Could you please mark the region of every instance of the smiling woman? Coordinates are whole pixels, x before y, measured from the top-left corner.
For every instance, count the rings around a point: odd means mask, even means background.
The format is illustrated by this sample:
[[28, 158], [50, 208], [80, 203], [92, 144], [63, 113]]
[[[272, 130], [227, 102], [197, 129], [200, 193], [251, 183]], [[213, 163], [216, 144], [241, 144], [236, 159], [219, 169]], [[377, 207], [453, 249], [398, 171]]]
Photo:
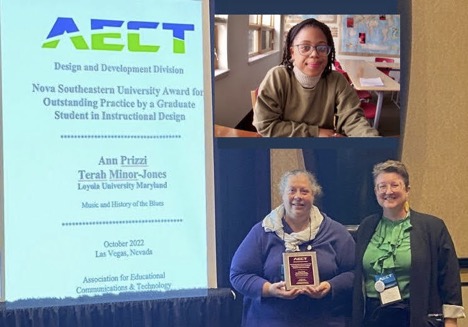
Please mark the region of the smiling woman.
[[383, 213], [367, 217], [360, 224], [357, 235], [356, 262], [353, 303], [353, 326], [376, 327], [442, 326], [445, 320], [445, 326], [456, 326], [457, 319], [465, 316], [462, 304], [459, 267], [456, 252], [449, 232], [443, 221], [436, 217], [411, 210], [408, 203], [410, 186], [408, 173], [404, 164], [398, 161], [389, 160], [375, 165], [373, 171], [375, 195]]
[[254, 115], [253, 124], [262, 136], [279, 137], [283, 136], [292, 137], [318, 137], [365, 136], [378, 136], [378, 132], [369, 125], [360, 106], [360, 101], [354, 89], [340, 73], [332, 70], [332, 64], [335, 59], [335, 48], [333, 39], [329, 26], [310, 17], [290, 29], [286, 37], [281, 65], [275, 67], [269, 70], [259, 88], [257, 100], [254, 109]]
[[309, 217], [311, 208], [314, 201], [314, 197], [320, 193], [320, 188], [312, 175], [308, 173], [297, 173], [293, 171], [284, 175], [280, 183], [283, 205], [285, 210], [284, 219], [291, 227], [294, 232], [299, 232], [305, 229], [309, 224], [310, 217]]
[[[284, 173], [279, 184], [279, 188], [282, 198], [282, 204], [273, 210], [260, 222], [253, 227], [239, 247], [233, 257], [230, 274], [230, 280], [235, 289], [244, 295], [244, 303], [243, 326], [268, 327], [272, 326], [283, 327], [308, 325], [331, 326], [346, 326], [349, 318], [354, 261], [354, 241], [344, 226], [333, 220], [313, 204], [315, 197], [321, 193], [321, 188], [312, 174], [305, 170], [293, 170]], [[320, 282], [316, 283], [314, 279], [308, 283], [292, 288], [287, 287], [285, 280], [287, 271], [283, 264], [283, 255], [286, 251], [291, 256], [305, 257], [312, 255], [317, 258]], [[299, 275], [305, 271], [296, 271]]]

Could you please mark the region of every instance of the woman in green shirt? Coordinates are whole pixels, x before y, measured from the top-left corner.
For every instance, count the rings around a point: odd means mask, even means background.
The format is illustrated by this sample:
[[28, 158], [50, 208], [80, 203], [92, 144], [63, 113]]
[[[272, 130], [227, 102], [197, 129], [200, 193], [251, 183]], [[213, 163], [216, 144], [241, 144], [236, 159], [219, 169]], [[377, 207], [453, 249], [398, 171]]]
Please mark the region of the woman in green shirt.
[[382, 213], [367, 217], [361, 223], [358, 230], [356, 249], [356, 269], [353, 302], [353, 326], [377, 327], [392, 327], [457, 326], [457, 319], [465, 316], [462, 305], [460, 279], [458, 261], [452, 240], [443, 220], [433, 216], [417, 212], [409, 208], [408, 201], [410, 189], [409, 176], [405, 166], [401, 162], [390, 160], [374, 166], [373, 173], [376, 199], [382, 208]]

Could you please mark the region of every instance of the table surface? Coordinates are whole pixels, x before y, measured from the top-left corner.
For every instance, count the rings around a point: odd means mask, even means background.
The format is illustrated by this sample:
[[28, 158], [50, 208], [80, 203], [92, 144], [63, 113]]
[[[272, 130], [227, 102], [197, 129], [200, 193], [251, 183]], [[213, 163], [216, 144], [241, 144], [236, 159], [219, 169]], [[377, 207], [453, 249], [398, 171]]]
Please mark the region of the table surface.
[[392, 70], [400, 70], [400, 63], [396, 62], [391, 63], [387, 62], [368, 62], [370, 63], [374, 66], [378, 68], [388, 68]]
[[[353, 84], [353, 85], [356, 90], [379, 91], [400, 91], [400, 84], [394, 80], [390, 77], [378, 70], [372, 63], [361, 60], [357, 60], [347, 59], [340, 61], [341, 65], [348, 75]], [[360, 78], [376, 78], [380, 77], [385, 86], [362, 86], [360, 82]]]
[[215, 125], [214, 132], [214, 136], [217, 137], [261, 137], [261, 135], [255, 132], [247, 131], [228, 127], [220, 125]]

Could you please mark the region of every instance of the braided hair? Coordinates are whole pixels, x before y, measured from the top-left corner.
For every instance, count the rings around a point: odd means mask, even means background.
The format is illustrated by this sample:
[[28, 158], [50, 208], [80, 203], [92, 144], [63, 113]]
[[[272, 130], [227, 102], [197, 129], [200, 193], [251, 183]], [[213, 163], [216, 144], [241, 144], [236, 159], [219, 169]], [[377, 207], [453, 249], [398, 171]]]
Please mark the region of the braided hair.
[[327, 40], [327, 43], [331, 48], [330, 54], [328, 56], [328, 61], [327, 65], [322, 73], [322, 77], [327, 76], [332, 70], [332, 64], [335, 60], [335, 48], [330, 28], [325, 24], [313, 18], [309, 18], [301, 22], [294, 26], [288, 31], [285, 42], [285, 46], [283, 50], [283, 55], [282, 59], [281, 64], [291, 70], [293, 69], [293, 64], [291, 60], [291, 55], [290, 48], [293, 46], [293, 42], [298, 33], [305, 27], [312, 27], [319, 28], [324, 34]]

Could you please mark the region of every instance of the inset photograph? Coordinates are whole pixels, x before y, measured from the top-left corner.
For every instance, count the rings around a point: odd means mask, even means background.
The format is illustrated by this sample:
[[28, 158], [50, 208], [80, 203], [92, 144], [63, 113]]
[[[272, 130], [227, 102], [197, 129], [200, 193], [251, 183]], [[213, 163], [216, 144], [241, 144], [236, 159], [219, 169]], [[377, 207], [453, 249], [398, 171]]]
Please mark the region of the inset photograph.
[[221, 137], [400, 137], [400, 15], [215, 15], [214, 52], [215, 56], [214, 105], [215, 136]]

